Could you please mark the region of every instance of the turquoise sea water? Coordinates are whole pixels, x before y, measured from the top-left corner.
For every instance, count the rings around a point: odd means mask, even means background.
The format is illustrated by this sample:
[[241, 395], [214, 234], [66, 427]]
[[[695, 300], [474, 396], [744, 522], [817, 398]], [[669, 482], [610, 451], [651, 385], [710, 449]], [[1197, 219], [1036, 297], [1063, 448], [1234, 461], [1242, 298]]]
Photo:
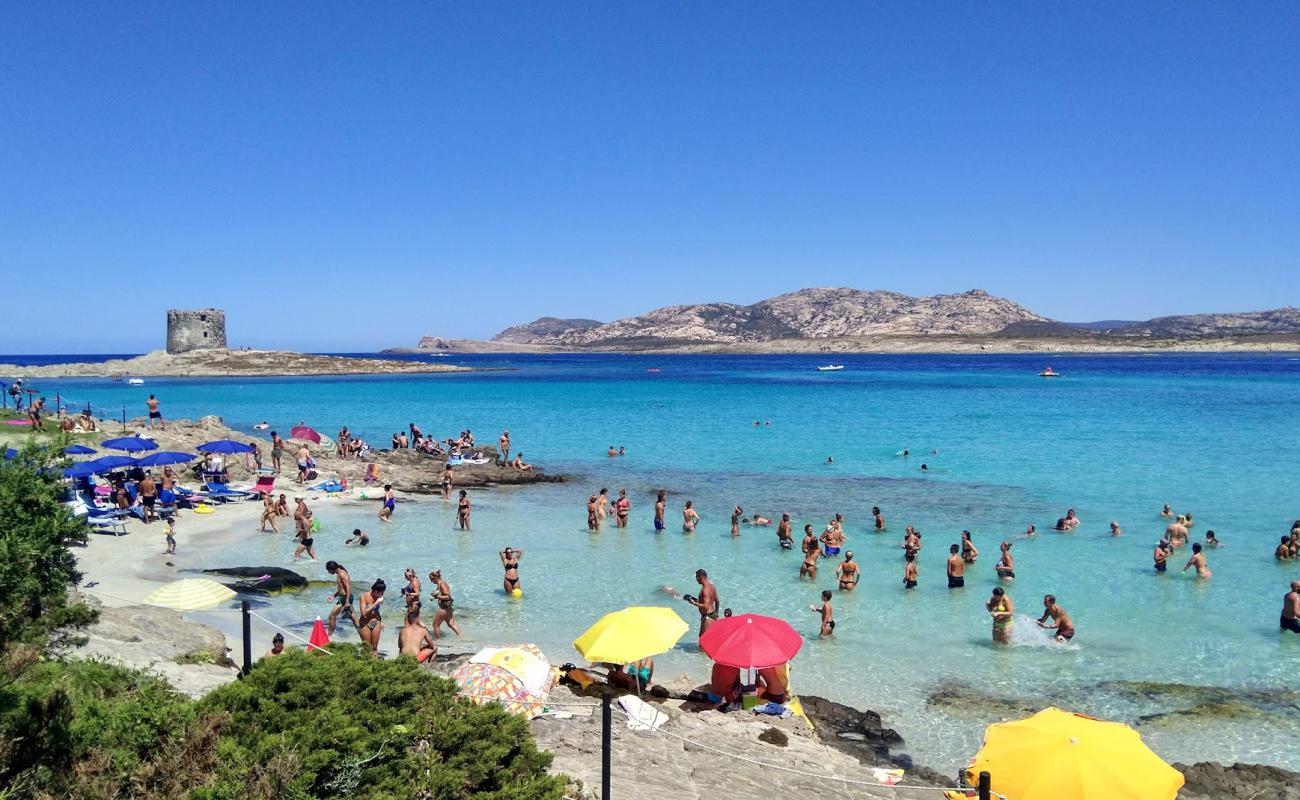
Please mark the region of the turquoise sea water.
[[[632, 604], [674, 603], [656, 590], [666, 584], [691, 593], [697, 566], [715, 578], [725, 607], [782, 616], [810, 637], [795, 664], [795, 688], [885, 712], [917, 760], [948, 771], [972, 754], [995, 711], [959, 712], [926, 704], [935, 688], [958, 679], [976, 691], [1127, 720], [1192, 707], [1207, 697], [1117, 685], [1115, 681], [1146, 681], [1251, 690], [1253, 694], [1209, 697], [1208, 716], [1175, 715], [1143, 723], [1146, 739], [1168, 759], [1265, 762], [1300, 769], [1300, 754], [1286, 742], [1300, 731], [1296, 697], [1300, 637], [1276, 630], [1281, 598], [1300, 567], [1274, 563], [1271, 549], [1300, 514], [1300, 358], [1293, 356], [1052, 356], [1060, 380], [1038, 379], [1042, 356], [836, 356], [844, 372], [817, 373], [818, 357], [604, 356], [454, 358], [441, 361], [513, 368], [473, 374], [322, 379], [152, 379], [138, 388], [99, 380], [39, 381], [43, 390], [137, 416], [152, 391], [172, 418], [216, 413], [241, 429], [265, 419], [284, 430], [301, 419], [331, 436], [343, 424], [380, 446], [411, 420], [444, 438], [468, 427], [490, 444], [505, 427], [528, 460], [571, 478], [564, 484], [474, 492], [474, 532], [453, 531], [454, 510], [439, 499], [401, 504], [392, 526], [380, 526], [369, 511], [316, 506], [325, 529], [317, 539], [318, 554], [344, 562], [360, 584], [382, 576], [396, 593], [403, 567], [442, 568], [453, 586], [466, 636], [475, 643], [534, 641], [554, 655], [578, 660], [569, 642], [604, 611]], [[778, 550], [773, 528], [745, 528], [739, 540], [729, 535], [729, 513], [735, 504], [777, 519], [782, 511], [819, 531], [836, 511], [845, 514], [850, 543], [866, 573], [856, 593], [835, 596], [837, 634], [819, 642], [810, 603], [833, 584], [833, 559], [815, 585], [798, 581], [799, 554]], [[1043, 593], [1054, 592], [1079, 627], [1074, 644], [1056, 647], [1024, 617], [1012, 648], [993, 647], [983, 606], [994, 584], [998, 541], [1013, 539], [1018, 578], [1008, 589], [1019, 610], [1038, 617]], [[1157, 513], [1164, 502], [1194, 514], [1193, 542], [1213, 528], [1226, 545], [1207, 554], [1215, 577], [1205, 582], [1177, 572], [1190, 552], [1179, 551], [1165, 577], [1152, 573], [1150, 553], [1166, 524]], [[600, 487], [627, 488], [635, 506], [630, 529], [586, 533], [584, 499]], [[983, 554], [959, 592], [945, 589], [944, 558], [966, 528]], [[287, 564], [291, 538], [267, 536], [212, 560], [230, 564]], [[285, 623], [303, 623], [328, 610], [323, 591], [276, 599], [266, 613]], [[705, 678], [708, 662], [688, 637], [658, 662], [660, 678], [686, 672]], [[924, 532], [919, 590], [903, 591], [901, 536], [908, 523]], [[503, 597], [496, 551], [507, 545], [524, 548], [522, 601]], [[659, 487], [670, 491], [668, 532], [651, 531], [652, 496]], [[704, 521], [693, 536], [680, 533], [680, 508], [692, 498]], [[1084, 523], [1073, 535], [1048, 530], [1070, 506]], [[373, 534], [369, 549], [343, 548], [342, 540], [358, 525]], [[870, 532], [871, 506], [881, 506], [889, 531]], [[1015, 538], [1031, 522], [1041, 531], [1034, 540]], [[604, 456], [609, 444], [628, 448], [624, 459]], [[1111, 519], [1122, 524], [1123, 538], [1105, 535]], [[681, 615], [694, 625], [694, 609], [676, 600]]]

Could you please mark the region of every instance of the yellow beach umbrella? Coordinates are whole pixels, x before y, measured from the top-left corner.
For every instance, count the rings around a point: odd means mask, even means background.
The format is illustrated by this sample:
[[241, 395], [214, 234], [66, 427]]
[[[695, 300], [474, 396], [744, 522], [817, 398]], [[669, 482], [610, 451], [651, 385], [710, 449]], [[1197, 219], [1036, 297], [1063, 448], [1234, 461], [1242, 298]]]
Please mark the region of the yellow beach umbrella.
[[1100, 720], [1050, 707], [1028, 718], [988, 726], [983, 746], [967, 770], [967, 781], [974, 786], [981, 771], [990, 772], [992, 790], [1010, 800], [1173, 800], [1185, 781], [1182, 775], [1149, 749], [1135, 730], [1125, 724]]
[[661, 653], [673, 647], [688, 629], [687, 623], [673, 610], [661, 607], [630, 607], [604, 615], [574, 642], [574, 646], [588, 661], [626, 664]]
[[224, 585], [206, 578], [192, 578], [178, 581], [165, 585], [147, 596], [146, 601], [150, 604], [183, 610], [199, 610], [209, 608], [234, 598], [236, 593]]

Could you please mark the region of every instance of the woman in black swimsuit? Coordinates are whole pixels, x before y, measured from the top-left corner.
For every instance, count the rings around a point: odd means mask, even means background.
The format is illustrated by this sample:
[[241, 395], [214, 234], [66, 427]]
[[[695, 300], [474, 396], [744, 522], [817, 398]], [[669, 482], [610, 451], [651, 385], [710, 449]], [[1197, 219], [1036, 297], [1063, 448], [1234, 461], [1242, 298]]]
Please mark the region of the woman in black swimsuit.
[[461, 530], [469, 530], [470, 526], [470, 515], [471, 511], [469, 499], [465, 490], [459, 491], [458, 510], [458, 524]]
[[517, 589], [521, 590], [518, 572], [519, 561], [524, 554], [524, 550], [516, 550], [508, 547], [498, 552], [504, 569], [503, 589], [507, 595], [511, 595]]

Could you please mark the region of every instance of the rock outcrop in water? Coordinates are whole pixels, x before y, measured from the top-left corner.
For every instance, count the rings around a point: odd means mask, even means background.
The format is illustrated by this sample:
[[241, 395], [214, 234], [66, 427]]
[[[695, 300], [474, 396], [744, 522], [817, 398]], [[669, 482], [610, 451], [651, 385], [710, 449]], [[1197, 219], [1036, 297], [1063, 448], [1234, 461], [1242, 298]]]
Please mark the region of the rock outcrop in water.
[[497, 336], [524, 343], [574, 346], [621, 345], [637, 346], [657, 342], [732, 343], [884, 335], [946, 334], [973, 335], [997, 333], [1012, 324], [1046, 319], [1011, 301], [975, 289], [961, 294], [914, 297], [890, 291], [869, 291], [847, 288], [810, 288], [772, 298], [750, 305], [715, 303], [668, 306], [639, 316], [593, 326], [567, 327], [549, 324], [533, 329], [528, 325], [508, 329]]

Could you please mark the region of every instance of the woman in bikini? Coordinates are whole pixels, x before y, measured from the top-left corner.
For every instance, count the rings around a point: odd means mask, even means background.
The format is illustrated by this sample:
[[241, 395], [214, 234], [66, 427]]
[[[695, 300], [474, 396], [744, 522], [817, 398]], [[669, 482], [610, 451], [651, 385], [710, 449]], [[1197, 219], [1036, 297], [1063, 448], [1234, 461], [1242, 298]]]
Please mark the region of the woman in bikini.
[[627, 496], [626, 489], [620, 489], [619, 498], [615, 503], [616, 523], [616, 527], [626, 528], [631, 508], [631, 503]]
[[693, 507], [693, 501], [688, 500], [685, 504], [683, 512], [683, 532], [688, 533], [694, 532], [700, 517]]
[[453, 471], [449, 464], [444, 466], [441, 480], [443, 492], [443, 499], [446, 500], [450, 499], [451, 491], [453, 487]]
[[1208, 567], [1201, 543], [1193, 543], [1192, 548], [1193, 554], [1183, 569], [1184, 573], [1188, 568], [1195, 567], [1198, 577], [1205, 579], [1211, 578], [1212, 574]]
[[383, 628], [383, 624], [380, 609], [386, 585], [382, 579], [377, 579], [370, 591], [361, 594], [359, 599], [360, 613], [358, 621], [358, 630], [363, 641], [370, 646], [373, 655], [377, 655], [379, 641]]
[[458, 525], [461, 530], [470, 530], [470, 523], [471, 507], [466, 490], [460, 490], [459, 494], [457, 518]]
[[1011, 644], [1012, 622], [1014, 614], [1014, 606], [1010, 598], [1001, 587], [995, 587], [992, 592], [992, 598], [985, 604], [992, 618], [992, 637], [994, 642], [1004, 644]]
[[962, 547], [962, 558], [965, 563], [969, 564], [973, 564], [976, 560], [979, 554], [977, 549], [974, 545], [969, 531], [963, 531], [961, 543]]
[[598, 526], [603, 523], [604, 519], [608, 516], [608, 509], [609, 505], [608, 490], [605, 486], [599, 490], [597, 497], [597, 502], [596, 513]]
[[421, 608], [421, 584], [414, 569], [408, 568], [403, 572], [408, 584], [401, 591], [408, 611], [412, 609], [418, 612]]
[[525, 552], [508, 547], [498, 552], [504, 569], [503, 588], [506, 594], [510, 595], [517, 589], [521, 589], [518, 571], [519, 561]]
[[266, 532], [266, 526], [269, 522], [274, 533], [278, 534], [280, 532], [276, 521], [276, 504], [270, 493], [263, 494], [263, 506], [260, 523], [260, 532]]
[[995, 567], [998, 577], [1004, 580], [1010, 580], [1015, 578], [1014, 565], [1014, 559], [1011, 553], [1012, 542], [1007, 541], [1003, 541], [1000, 546], [1001, 552], [1000, 558]]
[[435, 639], [440, 637], [440, 627], [445, 623], [458, 636], [462, 635], [461, 631], [454, 621], [454, 602], [449, 585], [443, 578], [440, 570], [435, 570], [429, 574], [429, 579], [435, 585], [431, 597], [436, 603], [438, 608], [434, 615], [432, 632]]

